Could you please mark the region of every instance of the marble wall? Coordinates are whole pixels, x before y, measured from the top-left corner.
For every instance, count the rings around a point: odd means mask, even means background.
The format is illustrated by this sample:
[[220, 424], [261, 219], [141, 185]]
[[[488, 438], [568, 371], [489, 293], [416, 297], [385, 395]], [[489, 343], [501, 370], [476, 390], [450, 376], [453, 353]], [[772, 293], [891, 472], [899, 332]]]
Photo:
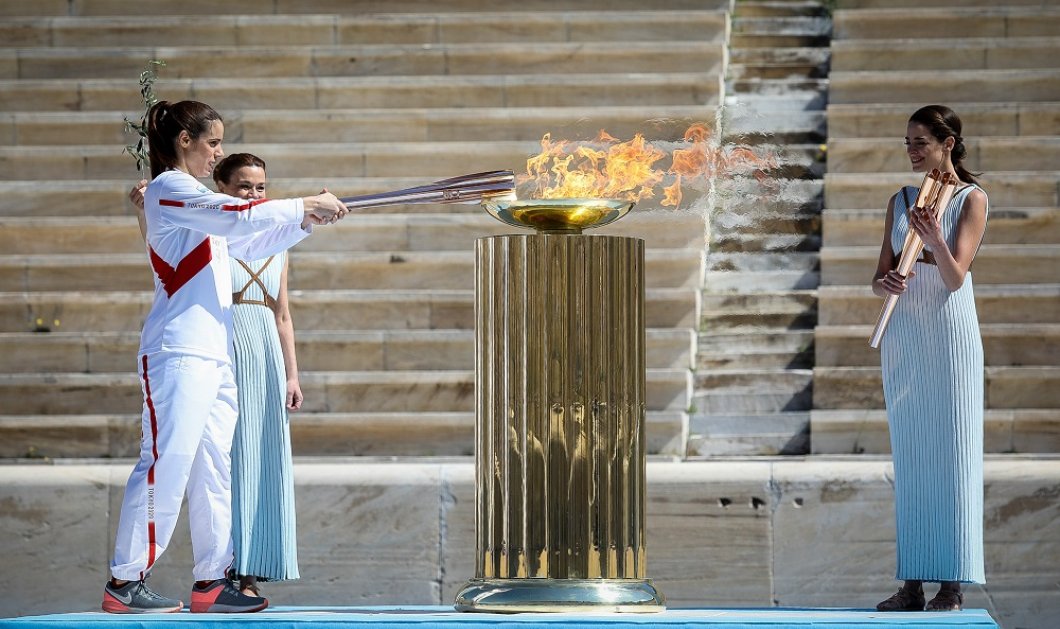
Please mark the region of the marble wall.
[[[735, 606], [870, 607], [896, 589], [891, 465], [886, 457], [809, 457], [801, 458], [756, 458], [694, 462], [651, 461], [648, 466], [647, 527], [650, 576], [672, 607]], [[474, 491], [471, 459], [402, 461], [330, 458], [298, 461], [296, 471], [301, 581], [263, 586], [273, 605], [450, 604], [456, 592], [473, 573]], [[0, 617], [98, 609], [124, 483], [132, 462], [123, 460], [0, 465], [0, 552], [9, 566], [0, 575]], [[1060, 616], [1060, 457], [988, 456], [985, 493], [987, 585], [967, 588], [966, 606], [987, 609], [1005, 628], [1051, 627]], [[172, 544], [155, 569], [151, 586], [168, 595], [187, 598], [190, 587], [190, 550], [186, 522], [181, 521]]]

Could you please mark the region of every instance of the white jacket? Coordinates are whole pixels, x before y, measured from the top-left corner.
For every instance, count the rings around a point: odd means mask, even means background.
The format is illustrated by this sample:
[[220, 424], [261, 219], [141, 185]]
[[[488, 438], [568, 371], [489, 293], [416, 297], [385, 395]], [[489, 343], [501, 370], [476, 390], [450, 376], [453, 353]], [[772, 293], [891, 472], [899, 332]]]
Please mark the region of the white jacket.
[[225, 362], [230, 362], [232, 289], [228, 255], [241, 259], [259, 259], [284, 251], [306, 237], [311, 232], [299, 227], [305, 216], [302, 199], [262, 200], [249, 201], [210, 191], [192, 176], [177, 170], [169, 170], [156, 177], [147, 187], [144, 200], [148, 250], [154, 275], [154, 300], [144, 324], [139, 351], [141, 355], [164, 351], [193, 354]]

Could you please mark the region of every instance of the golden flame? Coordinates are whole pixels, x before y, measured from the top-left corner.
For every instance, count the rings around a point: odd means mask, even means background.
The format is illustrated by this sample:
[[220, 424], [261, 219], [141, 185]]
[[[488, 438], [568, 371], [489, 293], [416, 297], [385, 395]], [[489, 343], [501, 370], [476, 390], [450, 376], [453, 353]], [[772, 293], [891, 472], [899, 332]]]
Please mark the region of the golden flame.
[[[624, 143], [603, 130], [591, 142], [575, 142], [567, 140], [552, 140], [550, 132], [542, 136], [540, 153], [528, 159], [526, 174], [519, 177], [518, 184], [530, 186], [529, 197], [544, 199], [569, 198], [613, 198], [636, 201], [654, 197], [656, 187], [663, 183], [661, 206], [676, 207], [682, 202], [682, 185], [702, 185], [718, 175], [750, 168], [760, 181], [766, 176], [764, 170], [776, 166], [773, 157], [760, 157], [749, 149], [741, 147], [727, 148], [711, 142], [711, 130], [705, 125], [697, 122], [686, 130], [679, 147], [669, 151], [646, 140], [640, 132]], [[656, 164], [669, 156], [670, 168], [657, 168]]]
[[619, 198], [635, 201], [652, 196], [652, 188], [662, 180], [664, 173], [654, 168], [654, 164], [666, 157], [666, 153], [645, 140], [642, 134], [636, 134], [632, 140], [622, 142], [602, 130], [591, 143], [581, 143], [564, 140], [553, 141], [549, 132], [541, 140], [542, 152], [527, 160], [527, 175], [520, 177], [520, 184], [529, 182], [532, 187], [531, 196], [535, 198]]

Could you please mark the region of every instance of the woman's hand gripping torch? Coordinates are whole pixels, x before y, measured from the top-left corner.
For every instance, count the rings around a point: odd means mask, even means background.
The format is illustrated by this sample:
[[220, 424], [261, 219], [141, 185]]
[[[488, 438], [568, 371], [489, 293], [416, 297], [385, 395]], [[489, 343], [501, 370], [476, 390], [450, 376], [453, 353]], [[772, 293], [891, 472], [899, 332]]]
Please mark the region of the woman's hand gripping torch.
[[[921, 208], [929, 211], [939, 220], [951, 200], [958, 181], [951, 173], [942, 173], [939, 169], [934, 169], [926, 174], [915, 203], [908, 211], [912, 212], [914, 208]], [[910, 227], [905, 240], [896, 272], [904, 278], [908, 277], [915, 262], [919, 257], [924, 247], [923, 239]], [[870, 340], [870, 346], [875, 349], [879, 347], [900, 295], [890, 293], [886, 298]]]

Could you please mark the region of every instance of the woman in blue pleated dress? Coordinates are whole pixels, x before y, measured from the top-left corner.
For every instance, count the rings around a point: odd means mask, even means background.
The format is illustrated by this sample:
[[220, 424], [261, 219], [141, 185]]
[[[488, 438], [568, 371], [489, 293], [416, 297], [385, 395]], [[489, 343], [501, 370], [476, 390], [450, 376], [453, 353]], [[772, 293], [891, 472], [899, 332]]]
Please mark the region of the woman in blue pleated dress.
[[[882, 375], [894, 466], [897, 537], [897, 579], [905, 581], [899, 592], [877, 605], [879, 611], [960, 610], [963, 604], [962, 583], [985, 583], [983, 552], [983, 472], [984, 358], [969, 268], [982, 241], [987, 223], [988, 197], [961, 163], [966, 154], [960, 118], [946, 106], [932, 105], [917, 110], [909, 119], [905, 141], [913, 172], [926, 173], [935, 168], [955, 175], [959, 181], [955, 194], [939, 221], [925, 209], [909, 209], [919, 193], [915, 187], [904, 187], [889, 200], [883, 244], [871, 289], [878, 296], [901, 295], [881, 343]], [[907, 278], [895, 271], [909, 228], [921, 236], [926, 249]], [[938, 594], [925, 604], [924, 581], [941, 583]]]
[[[233, 291], [233, 338], [239, 414], [232, 449], [232, 524], [235, 559], [232, 572], [239, 577], [241, 591], [258, 595], [258, 581], [280, 581], [298, 578], [293, 468], [288, 413], [301, 407], [303, 399], [299, 384], [293, 327], [287, 300], [287, 256], [285, 252], [263, 260], [230, 260]], [[265, 198], [267, 181], [264, 161], [252, 154], [241, 153], [228, 156], [216, 165], [213, 176], [219, 192], [251, 200]]]

